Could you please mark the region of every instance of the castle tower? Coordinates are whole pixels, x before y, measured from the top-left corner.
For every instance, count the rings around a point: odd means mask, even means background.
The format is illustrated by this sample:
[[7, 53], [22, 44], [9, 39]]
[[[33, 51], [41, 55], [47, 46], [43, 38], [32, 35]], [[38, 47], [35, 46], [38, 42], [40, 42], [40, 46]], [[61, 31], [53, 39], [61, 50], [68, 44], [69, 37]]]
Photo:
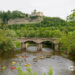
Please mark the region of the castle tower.
[[44, 16], [43, 13], [44, 12], [37, 12], [36, 8], [31, 14], [31, 16]]
[[38, 11], [36, 9], [32, 12], [36, 13]]

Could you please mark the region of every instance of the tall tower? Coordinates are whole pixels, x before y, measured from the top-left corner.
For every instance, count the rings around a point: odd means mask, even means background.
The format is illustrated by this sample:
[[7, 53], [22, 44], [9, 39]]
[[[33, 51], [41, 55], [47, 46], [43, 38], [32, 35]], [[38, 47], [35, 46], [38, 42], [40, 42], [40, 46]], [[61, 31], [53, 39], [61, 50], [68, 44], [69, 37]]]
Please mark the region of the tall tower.
[[37, 12], [36, 8], [33, 12], [35, 15]]

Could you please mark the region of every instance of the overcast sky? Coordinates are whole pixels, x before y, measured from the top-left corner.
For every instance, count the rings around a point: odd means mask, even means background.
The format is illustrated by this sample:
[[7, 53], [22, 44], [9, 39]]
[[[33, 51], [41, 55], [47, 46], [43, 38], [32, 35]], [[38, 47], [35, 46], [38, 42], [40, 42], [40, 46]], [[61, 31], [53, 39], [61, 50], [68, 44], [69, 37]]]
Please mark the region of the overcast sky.
[[41, 11], [45, 14], [43, 15], [54, 17], [60, 17], [64, 19], [66, 19], [66, 16], [70, 14], [71, 12], [71, 10], [75, 9], [75, 0], [0, 0], [0, 10], [5, 10], [3, 11], [12, 10], [10, 11], [17, 10], [22, 11], [26, 13], [30, 13], [35, 9], [39, 11]]

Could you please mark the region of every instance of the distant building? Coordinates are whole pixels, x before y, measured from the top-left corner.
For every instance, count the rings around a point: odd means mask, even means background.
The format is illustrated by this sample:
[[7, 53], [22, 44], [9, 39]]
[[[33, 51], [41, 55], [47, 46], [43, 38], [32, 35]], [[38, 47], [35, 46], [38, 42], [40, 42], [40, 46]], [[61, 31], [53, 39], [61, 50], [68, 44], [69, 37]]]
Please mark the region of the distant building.
[[31, 14], [30, 16], [44, 16], [43, 13], [44, 12], [37, 12], [37, 10], [34, 10]]

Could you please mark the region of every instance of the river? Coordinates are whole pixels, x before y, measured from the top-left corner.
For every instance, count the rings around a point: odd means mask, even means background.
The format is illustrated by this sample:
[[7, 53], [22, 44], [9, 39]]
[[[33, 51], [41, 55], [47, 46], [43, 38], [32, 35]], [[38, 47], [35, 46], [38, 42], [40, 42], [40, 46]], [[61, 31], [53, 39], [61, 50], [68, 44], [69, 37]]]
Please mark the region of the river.
[[[48, 73], [48, 70], [50, 66], [51, 65], [54, 71], [53, 70], [54, 75], [61, 75], [59, 74], [64, 75], [75, 75], [75, 71], [74, 66], [75, 68], [75, 62], [72, 60], [70, 59], [74, 59], [75, 61], [75, 58], [72, 58], [72, 56], [63, 55], [62, 53], [62, 55], [57, 52], [53, 52], [53, 50], [49, 48], [42, 48], [42, 51], [40, 52], [36, 52], [37, 49], [36, 46], [30, 46], [27, 48], [28, 52], [25, 51], [21, 52], [12, 53], [8, 54], [9, 53], [4, 54], [4, 58], [3, 55], [0, 59], [0, 75], [18, 75], [17, 70], [16, 69], [12, 70], [11, 69], [12, 67], [16, 67], [16, 63], [15, 65], [12, 65], [12, 61], [13, 62], [21, 63], [22, 70], [26, 71], [25, 70], [25, 66], [23, 65], [27, 64], [31, 64], [31, 66], [29, 66], [33, 69], [31, 70], [38, 72], [38, 75], [42, 75], [43, 72]], [[2, 71], [2, 66], [3, 66], [7, 67], [3, 70]], [[25, 60], [24, 56], [28, 56], [29, 57]], [[43, 58], [44, 59], [40, 59], [39, 56], [42, 56]], [[33, 59], [37, 59], [36, 63], [35, 61], [34, 63]], [[19, 56], [22, 56], [20, 59]]]

